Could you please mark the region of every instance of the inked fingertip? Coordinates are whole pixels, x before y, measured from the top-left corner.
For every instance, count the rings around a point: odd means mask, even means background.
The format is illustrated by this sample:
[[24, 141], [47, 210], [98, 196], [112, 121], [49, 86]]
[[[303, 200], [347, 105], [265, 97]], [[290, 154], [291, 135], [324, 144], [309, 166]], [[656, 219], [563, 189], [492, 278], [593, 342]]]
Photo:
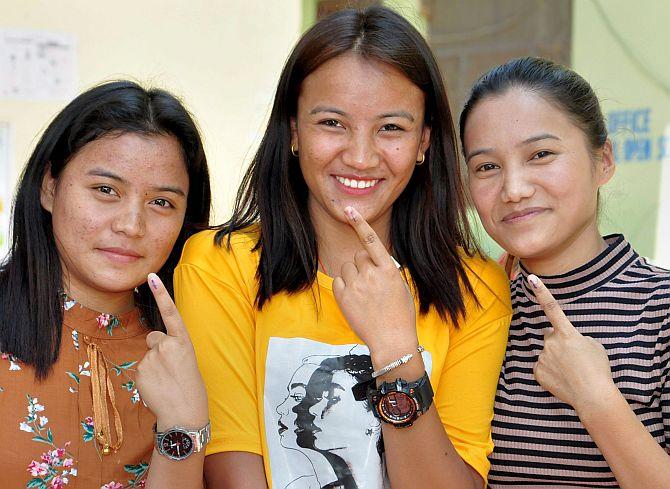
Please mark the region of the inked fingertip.
[[346, 206], [344, 210], [345, 214], [348, 219], [354, 221], [354, 223], [356, 219], [355, 216], [355, 211], [353, 207], [349, 206]]
[[538, 277], [532, 274], [528, 276], [528, 281], [534, 289], [537, 289], [539, 286], [539, 281]]
[[148, 281], [150, 286], [153, 290], [157, 290], [159, 286], [160, 280], [158, 276], [154, 273], [150, 273], [149, 275], [148, 273]]

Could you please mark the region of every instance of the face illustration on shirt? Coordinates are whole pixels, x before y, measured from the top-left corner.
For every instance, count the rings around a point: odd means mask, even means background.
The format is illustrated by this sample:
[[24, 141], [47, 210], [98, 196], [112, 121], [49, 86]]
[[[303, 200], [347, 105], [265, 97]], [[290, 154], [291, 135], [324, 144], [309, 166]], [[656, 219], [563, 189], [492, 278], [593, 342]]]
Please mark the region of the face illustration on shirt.
[[[319, 451], [344, 449], [351, 445], [352, 438], [371, 433], [375, 423], [365, 401], [355, 401], [351, 388], [364, 378], [370, 364], [369, 356], [355, 355], [347, 355], [339, 357], [323, 358], [318, 364], [312, 359], [300, 367], [293, 376], [288, 387], [289, 394], [276, 411], [280, 414], [279, 425], [279, 432], [282, 437], [282, 445], [286, 447], [310, 449]], [[296, 436], [288, 436], [290, 431]]]
[[318, 367], [317, 364], [309, 363], [305, 363], [296, 370], [287, 387], [288, 393], [283, 402], [276, 408], [276, 412], [280, 415], [278, 422], [278, 432], [281, 438], [281, 445], [287, 448], [299, 449], [302, 448], [310, 448], [310, 442], [307, 447], [299, 445], [297, 441], [299, 436], [303, 444], [305, 436], [309, 437], [309, 432], [303, 436], [304, 427], [298, 425], [296, 407], [305, 400], [307, 392], [307, 385], [312, 374]]

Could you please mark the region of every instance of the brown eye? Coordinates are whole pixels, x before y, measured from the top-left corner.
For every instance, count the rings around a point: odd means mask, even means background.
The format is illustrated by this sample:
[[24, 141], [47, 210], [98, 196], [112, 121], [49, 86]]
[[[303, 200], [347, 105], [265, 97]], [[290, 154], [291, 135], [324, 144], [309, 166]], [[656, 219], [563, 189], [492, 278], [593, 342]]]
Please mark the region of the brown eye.
[[170, 202], [165, 199], [156, 199], [152, 202], [157, 205], [161, 207], [173, 207], [173, 206]]
[[539, 151], [539, 152], [535, 154], [534, 159], [540, 159], [554, 154], [549, 151]]
[[342, 127], [339, 121], [338, 121], [334, 119], [328, 119], [321, 121], [321, 124], [331, 127]]
[[116, 193], [113, 188], [109, 186], [102, 185], [100, 186], [94, 187], [100, 192], [109, 195], [116, 195]]
[[486, 163], [477, 167], [476, 171], [485, 172], [493, 170], [497, 168], [498, 168], [498, 166], [492, 163]]

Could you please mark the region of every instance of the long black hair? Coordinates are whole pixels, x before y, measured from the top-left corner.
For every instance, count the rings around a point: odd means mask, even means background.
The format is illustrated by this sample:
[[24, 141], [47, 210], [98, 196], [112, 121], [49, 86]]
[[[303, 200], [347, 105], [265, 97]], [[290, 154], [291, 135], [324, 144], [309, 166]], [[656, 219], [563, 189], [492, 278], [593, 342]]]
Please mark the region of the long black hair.
[[416, 168], [406, 188], [393, 205], [391, 235], [394, 256], [407, 269], [418, 292], [421, 313], [426, 314], [432, 305], [443, 318], [449, 318], [457, 324], [465, 309], [461, 286], [473, 293], [462, 260], [462, 251], [471, 256], [476, 248], [467, 221], [464, 189], [458, 164], [457, 145], [451, 114], [439, 68], [425, 40], [408, 21], [388, 8], [374, 6], [364, 10], [344, 9], [320, 21], [304, 34], [292, 51], [281, 73], [270, 118], [263, 139], [239, 189], [231, 219], [220, 227], [216, 237], [218, 245], [233, 232], [258, 224], [259, 235], [255, 250], [261, 251], [257, 272], [258, 288], [256, 304], [259, 309], [276, 294], [283, 292], [293, 293], [308, 289], [314, 282], [318, 267], [318, 253], [315, 233], [307, 207], [308, 190], [290, 146], [290, 119], [296, 116], [298, 97], [303, 80], [328, 60], [350, 53], [395, 67], [424, 92], [425, 100], [425, 122], [431, 129], [431, 139], [424, 164]]
[[[78, 96], [57, 115], [40, 138], [21, 176], [14, 203], [11, 240], [9, 254], [0, 268], [0, 351], [7, 353], [34, 367], [38, 378], [44, 378], [59, 355], [63, 315], [62, 304], [62, 271], [52, 227], [51, 214], [40, 205], [40, 192], [43, 179], [47, 171], [56, 179], [65, 166], [85, 145], [106, 135], [122, 133], [136, 133], [148, 135], [172, 135], [180, 142], [189, 178], [189, 189], [184, 224], [173, 249], [166, 262], [158, 273], [168, 290], [172, 293], [172, 275], [185, 241], [192, 233], [208, 225], [211, 199], [207, 162], [197, 126], [187, 110], [175, 96], [161, 89], [145, 89], [132, 81], [116, 81], [97, 86]], [[138, 287], [138, 304], [151, 329], [164, 330], [163, 323], [147, 284]]]

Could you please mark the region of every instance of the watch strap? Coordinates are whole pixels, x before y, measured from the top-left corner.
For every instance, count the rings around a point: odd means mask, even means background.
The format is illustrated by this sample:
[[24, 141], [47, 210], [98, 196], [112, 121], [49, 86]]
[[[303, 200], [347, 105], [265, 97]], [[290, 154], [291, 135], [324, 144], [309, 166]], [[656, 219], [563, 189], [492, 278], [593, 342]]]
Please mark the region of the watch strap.
[[378, 388], [368, 387], [367, 398], [372, 407], [372, 411], [375, 416], [381, 420], [386, 421], [379, 413], [377, 409], [377, 404], [374, 399], [392, 392], [401, 392], [411, 397], [416, 402], [416, 412], [414, 416], [402, 423], [394, 424], [397, 427], [407, 427], [412, 425], [417, 418], [428, 411], [433, 401], [434, 393], [427, 371], [424, 375], [416, 381], [412, 382], [408, 382], [403, 379], [399, 378], [392, 382], [384, 382]]
[[197, 430], [190, 430], [186, 428], [178, 426], [173, 427], [161, 432], [157, 432], [157, 423], [154, 423], [153, 428], [155, 445], [160, 454], [166, 455], [162, 447], [162, 441], [165, 435], [173, 431], [180, 431], [189, 435], [193, 442], [193, 451], [190, 453], [197, 453], [203, 450], [206, 445], [208, 444], [211, 439], [211, 422], [209, 422], [203, 427]]

